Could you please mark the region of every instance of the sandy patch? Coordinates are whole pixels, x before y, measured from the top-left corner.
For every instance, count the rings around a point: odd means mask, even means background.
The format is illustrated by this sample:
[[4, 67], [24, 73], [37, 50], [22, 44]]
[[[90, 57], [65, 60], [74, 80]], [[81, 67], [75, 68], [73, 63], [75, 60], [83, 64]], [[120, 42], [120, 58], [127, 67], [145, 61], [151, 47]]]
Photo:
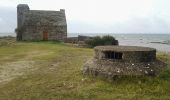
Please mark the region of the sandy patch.
[[[32, 58], [37, 57], [46, 56], [53, 53], [54, 52], [40, 51], [34, 51], [32, 52], [28, 52], [25, 57], [22, 58], [22, 60], [17, 61], [0, 63], [0, 83], [4, 83], [8, 82], [17, 77], [28, 73], [37, 69], [37, 67], [35, 67], [35, 61], [32, 61]], [[2, 59], [7, 59], [12, 58], [8, 56], [7, 56]]]
[[31, 51], [33, 52], [29, 52], [25, 58], [27, 59], [35, 57], [46, 56], [53, 53], [54, 52], [44, 51]]
[[25, 73], [29, 71], [34, 70], [33, 66], [34, 62], [35, 61], [15, 61], [17, 62], [12, 62], [4, 64], [1, 64], [0, 67], [0, 83], [5, 82], [7, 82], [19, 76], [24, 74]]

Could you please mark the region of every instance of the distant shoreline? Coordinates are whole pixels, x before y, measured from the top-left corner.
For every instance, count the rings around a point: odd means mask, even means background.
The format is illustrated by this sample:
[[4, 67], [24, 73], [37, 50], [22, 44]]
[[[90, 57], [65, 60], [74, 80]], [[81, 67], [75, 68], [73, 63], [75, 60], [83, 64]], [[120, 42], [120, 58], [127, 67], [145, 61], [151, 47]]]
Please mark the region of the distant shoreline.
[[[159, 51], [161, 51], [170, 52], [170, 34], [110, 34], [112, 33], [99, 34], [95, 33], [97, 34], [92, 33], [94, 34], [87, 34], [89, 33], [83, 34], [83, 33], [80, 34], [68, 33], [68, 37], [78, 37], [76, 36], [84, 34], [82, 35], [84, 36], [95, 36], [110, 35], [115, 37], [116, 39], [117, 40], [118, 40], [120, 45], [135, 46], [139, 46], [148, 47], [155, 48]], [[2, 37], [1, 35], [0, 37]]]
[[160, 42], [149, 42], [151, 43], [164, 44], [170, 45], [170, 40], [166, 41]]

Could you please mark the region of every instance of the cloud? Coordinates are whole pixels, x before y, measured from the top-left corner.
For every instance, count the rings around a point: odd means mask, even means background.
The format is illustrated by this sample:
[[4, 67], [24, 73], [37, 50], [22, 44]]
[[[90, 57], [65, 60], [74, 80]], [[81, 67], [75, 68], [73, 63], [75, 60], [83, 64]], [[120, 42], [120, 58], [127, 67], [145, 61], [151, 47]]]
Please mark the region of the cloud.
[[16, 8], [17, 4], [22, 3], [27, 3], [30, 7], [30, 9], [58, 10], [62, 8], [66, 9], [66, 14], [68, 26], [68, 32], [98, 32], [103, 33], [101, 32], [126, 33], [146, 33], [144, 32], [151, 33], [170, 33], [170, 9], [169, 4], [170, 6], [170, 1], [168, 0], [163, 0], [165, 1], [159, 0], [1, 0], [0, 5], [0, 32], [13, 32], [16, 27], [17, 22], [16, 19]]
[[134, 17], [126, 21], [120, 22], [113, 22], [101, 23], [103, 22], [95, 23], [88, 23], [83, 21], [79, 21], [73, 20], [75, 21], [69, 21], [68, 24], [68, 28], [69, 32], [73, 32], [86, 33], [84, 32], [91, 33], [124, 33], [169, 33], [170, 25], [170, 24], [166, 19], [162, 19], [162, 18], [155, 16], [151, 16], [153, 17], [146, 17], [142, 18]]
[[14, 29], [16, 28], [16, 8], [6, 7], [0, 7], [0, 32], [1, 34], [0, 35], [9, 35], [4, 33], [14, 33]]
[[0, 22], [4, 21], [2, 20], [4, 19], [0, 18]]

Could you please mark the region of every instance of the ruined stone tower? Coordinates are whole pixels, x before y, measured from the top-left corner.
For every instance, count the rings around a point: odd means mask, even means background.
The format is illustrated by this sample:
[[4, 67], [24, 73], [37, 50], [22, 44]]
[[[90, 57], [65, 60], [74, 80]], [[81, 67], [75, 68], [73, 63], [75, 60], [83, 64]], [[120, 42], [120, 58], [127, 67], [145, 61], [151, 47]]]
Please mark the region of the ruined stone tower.
[[22, 40], [22, 32], [19, 32], [19, 28], [21, 31], [21, 29], [23, 25], [24, 20], [23, 22], [24, 18], [23, 20], [24, 16], [24, 13], [27, 13], [29, 10], [29, 6], [25, 4], [21, 4], [17, 6], [17, 28], [18, 26], [17, 30], [18, 28], [17, 36], [17, 40]]
[[29, 11], [29, 6], [26, 4], [21, 4], [17, 6], [17, 17], [18, 23], [18, 27], [21, 27], [23, 25], [23, 21], [24, 13], [30, 12]]
[[30, 10], [28, 5], [26, 4], [19, 4], [17, 7], [17, 40], [32, 40], [36, 41], [43, 40], [64, 40], [67, 36], [67, 25], [66, 21], [65, 10], [64, 9], [60, 9], [60, 11], [54, 11], [36, 10]]

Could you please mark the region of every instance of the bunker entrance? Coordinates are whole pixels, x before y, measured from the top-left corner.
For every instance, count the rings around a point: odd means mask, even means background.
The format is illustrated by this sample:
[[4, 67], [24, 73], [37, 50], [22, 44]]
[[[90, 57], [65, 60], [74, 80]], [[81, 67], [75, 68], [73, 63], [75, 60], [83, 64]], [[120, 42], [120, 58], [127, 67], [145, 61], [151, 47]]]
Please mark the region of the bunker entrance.
[[110, 59], [122, 59], [122, 55], [124, 55], [120, 52], [106, 51], [108, 52], [104, 52], [105, 56], [105, 58]]

